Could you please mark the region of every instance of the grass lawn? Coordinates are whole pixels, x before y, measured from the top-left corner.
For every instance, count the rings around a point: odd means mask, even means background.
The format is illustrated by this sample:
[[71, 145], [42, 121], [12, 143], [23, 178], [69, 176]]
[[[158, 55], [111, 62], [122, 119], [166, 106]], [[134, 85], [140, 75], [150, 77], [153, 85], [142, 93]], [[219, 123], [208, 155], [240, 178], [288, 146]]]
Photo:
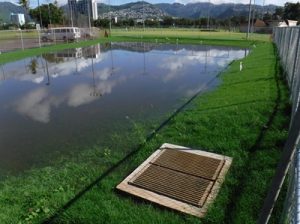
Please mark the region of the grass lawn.
[[[175, 38], [179, 37], [203, 39], [209, 39], [232, 40], [246, 40], [246, 33], [233, 32], [223, 31], [222, 30], [215, 32], [200, 31], [199, 29], [179, 28], [147, 28], [144, 30], [141, 28], [137, 28], [125, 30], [124, 28], [122, 29], [112, 29], [112, 36], [149, 36], [157, 38], [158, 37], [171, 37]], [[254, 33], [250, 35], [249, 40], [269, 41], [271, 35], [263, 34], [258, 34]]]
[[[114, 142], [121, 144], [125, 138], [134, 140], [142, 145], [123, 161], [118, 163], [125, 156], [108, 149], [102, 149], [97, 146], [72, 155], [56, 158], [52, 165], [44, 168], [34, 168], [19, 176], [8, 176], [0, 182], [0, 223], [39, 223], [50, 218], [51, 223], [178, 223], [256, 223], [259, 211], [273, 175], [288, 131], [289, 117], [288, 91], [281, 74], [274, 46], [269, 42], [257, 42], [241, 40], [224, 40], [225, 45], [243, 46], [247, 45], [252, 48], [251, 53], [243, 60], [244, 68], [242, 72], [239, 71], [239, 61], [235, 61], [221, 75], [222, 84], [215, 90], [197, 97], [181, 112], [174, 117], [150, 139], [146, 139], [143, 129], [137, 126], [133, 135], [121, 137]], [[198, 148], [233, 157], [233, 162], [225, 181], [216, 200], [210, 208], [206, 217], [201, 219], [171, 211], [141, 200], [121, 194], [114, 187], [164, 142]], [[178, 41], [172, 38], [144, 36], [142, 40]], [[199, 44], [200, 40], [195, 37], [190, 38], [180, 37], [182, 42]], [[279, 219], [281, 209], [280, 205], [275, 211], [271, 223], [276, 223]], [[218, 38], [212, 37], [204, 41], [218, 44], [223, 43]], [[113, 40], [129, 40], [129, 37], [112, 37]], [[28, 54], [39, 53], [40, 49], [32, 49]], [[105, 172], [115, 164], [119, 164], [110, 172]], [[17, 58], [16, 53], [11, 55], [11, 61]], [[133, 42], [137, 38], [130, 37]], [[65, 45], [54, 46], [60, 48]]]

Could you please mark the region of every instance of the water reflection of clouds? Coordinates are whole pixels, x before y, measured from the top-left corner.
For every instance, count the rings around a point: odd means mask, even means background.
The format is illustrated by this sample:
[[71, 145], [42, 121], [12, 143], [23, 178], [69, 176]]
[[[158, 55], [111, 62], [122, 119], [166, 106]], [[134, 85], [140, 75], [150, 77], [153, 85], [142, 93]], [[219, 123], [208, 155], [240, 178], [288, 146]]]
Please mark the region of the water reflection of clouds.
[[239, 59], [244, 57], [245, 51], [243, 50], [221, 50], [213, 49], [206, 51], [193, 51], [189, 52], [185, 55], [179, 55], [181, 56], [174, 55], [167, 57], [163, 59], [159, 66], [162, 69], [167, 70], [166, 75], [163, 76], [163, 80], [166, 82], [177, 78], [184, 75], [186, 74], [182, 71], [190, 66], [201, 65], [199, 66], [206, 67], [204, 66], [211, 67], [215, 70], [219, 70], [223, 68], [228, 64], [229, 60]]
[[[92, 59], [95, 61], [88, 60], [83, 58], [73, 59], [75, 60], [64, 61], [63, 63], [53, 64], [49, 67], [49, 74], [51, 78], [56, 78], [62, 76], [67, 76], [75, 73], [76, 72], [80, 72], [92, 66], [92, 63], [99, 63], [104, 60], [106, 58], [105, 54], [101, 54], [101, 56], [95, 59]], [[20, 69], [20, 65], [15, 63], [11, 63], [8, 68], [7, 78], [12, 78], [19, 81], [27, 81], [39, 84], [40, 83], [45, 79], [46, 71], [45, 64], [47, 63], [43, 59], [39, 60], [40, 63], [38, 67], [37, 66], [37, 70], [36, 74], [32, 74], [28, 69]]]
[[[60, 105], [64, 103], [71, 107], [78, 107], [82, 105], [88, 104], [98, 99], [102, 96], [106, 94], [110, 94], [113, 88], [119, 84], [125, 81], [129, 77], [121, 76], [114, 79], [110, 79], [111, 70], [106, 68], [102, 70], [97, 72], [96, 77], [99, 77], [95, 81], [94, 85], [90, 84], [79, 84], [74, 86], [64, 94], [57, 96], [52, 96], [47, 87], [40, 87], [36, 89], [31, 91], [13, 103], [13, 108], [19, 113], [32, 119], [33, 120], [44, 123], [48, 123], [50, 120], [51, 109]], [[96, 91], [102, 94], [96, 95], [92, 94]]]
[[50, 121], [50, 113], [51, 107], [56, 106], [57, 106], [63, 101], [58, 97], [49, 97], [49, 93], [46, 87], [41, 87], [30, 92], [24, 96], [22, 97], [16, 102], [14, 104], [16, 111], [34, 120], [44, 123], [46, 123]]

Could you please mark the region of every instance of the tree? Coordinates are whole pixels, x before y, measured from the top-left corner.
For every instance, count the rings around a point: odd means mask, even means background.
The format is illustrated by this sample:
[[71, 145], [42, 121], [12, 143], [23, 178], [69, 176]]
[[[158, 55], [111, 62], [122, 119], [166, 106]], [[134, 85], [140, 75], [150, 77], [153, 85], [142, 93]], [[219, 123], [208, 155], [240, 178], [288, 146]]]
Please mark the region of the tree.
[[98, 27], [107, 28], [108, 28], [110, 23], [108, 18], [107, 20], [106, 18], [104, 19], [100, 19], [100, 18], [94, 21], [94, 26]]
[[273, 15], [273, 19], [281, 19], [283, 16], [284, 12], [284, 8], [282, 7], [278, 7], [275, 9], [275, 13]]
[[162, 25], [167, 26], [172, 26], [174, 22], [173, 18], [168, 16], [167, 16], [163, 18], [163, 22]]
[[40, 23], [41, 23], [40, 18], [40, 9], [41, 11], [41, 17], [44, 26], [48, 27], [49, 23], [50, 25], [50, 19], [52, 24], [62, 24], [64, 19], [63, 12], [64, 11], [54, 4], [50, 3], [49, 5], [44, 4], [39, 7], [30, 10], [29, 13], [31, 16], [33, 18]]
[[29, 9], [29, 4], [30, 4], [29, 0], [19, 0], [19, 4], [26, 10], [27, 13]]
[[300, 21], [300, 5], [299, 1], [298, 3], [292, 3], [286, 2], [288, 3], [285, 3], [283, 11], [283, 19], [296, 20]]

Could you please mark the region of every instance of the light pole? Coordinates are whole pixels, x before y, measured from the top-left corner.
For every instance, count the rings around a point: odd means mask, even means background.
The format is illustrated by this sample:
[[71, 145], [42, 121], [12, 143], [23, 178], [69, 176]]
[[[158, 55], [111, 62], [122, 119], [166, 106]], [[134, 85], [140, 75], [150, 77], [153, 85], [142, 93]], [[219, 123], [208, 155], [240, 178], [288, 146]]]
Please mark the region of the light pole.
[[111, 16], [110, 5], [110, 3], [111, 5], [110, 0], [109, 1], [109, 36], [111, 36], [111, 31], [112, 29], [111, 18], [112, 20]]
[[251, 29], [251, 33], [253, 33], [254, 29], [254, 25], [255, 11], [255, 0], [253, 0], [253, 8], [252, 12], [253, 10], [252, 15], [252, 20]]
[[144, 11], [144, 0], [143, 3], [142, 7], [143, 7], [142, 13], [143, 27], [143, 31], [145, 31], [145, 24]]
[[38, 1], [39, 15], [40, 19], [40, 23], [41, 29], [43, 26], [42, 22], [42, 18], [41, 11], [40, 4], [39, 0]]
[[91, 21], [90, 14], [91, 4], [91, 0], [89, 0], [87, 1], [88, 13], [88, 18], [89, 32], [90, 38], [92, 34], [91, 31]]
[[251, 23], [250, 19], [251, 21], [251, 0], [250, 0], [249, 7], [248, 23], [248, 27], [246, 37], [247, 41], [249, 39], [250, 27]]
[[50, 3], [49, 2], [51, 1], [48, 1], [48, 13], [50, 28], [52, 26], [51, 17], [51, 12]]
[[74, 27], [73, 18], [73, 10], [74, 6], [72, 5], [74, 5], [74, 1], [69, 1], [69, 6], [71, 21], [71, 26]]

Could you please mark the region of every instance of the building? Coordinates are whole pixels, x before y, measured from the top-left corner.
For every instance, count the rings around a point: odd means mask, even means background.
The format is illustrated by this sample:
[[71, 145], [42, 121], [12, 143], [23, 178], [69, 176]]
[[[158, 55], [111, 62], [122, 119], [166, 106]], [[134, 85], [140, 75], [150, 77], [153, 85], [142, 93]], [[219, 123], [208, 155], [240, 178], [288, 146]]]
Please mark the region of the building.
[[79, 19], [81, 17], [88, 17], [94, 20], [98, 19], [98, 11], [97, 4], [96, 0], [68, 0], [68, 3], [70, 15], [72, 17], [71, 20], [75, 21]]
[[19, 14], [11, 13], [10, 15], [11, 23], [16, 25], [21, 26], [25, 24], [25, 18], [24, 14]]
[[273, 27], [288, 27], [297, 26], [297, 22], [299, 21], [293, 20], [270, 20], [269, 22], [268, 20], [268, 24]]

